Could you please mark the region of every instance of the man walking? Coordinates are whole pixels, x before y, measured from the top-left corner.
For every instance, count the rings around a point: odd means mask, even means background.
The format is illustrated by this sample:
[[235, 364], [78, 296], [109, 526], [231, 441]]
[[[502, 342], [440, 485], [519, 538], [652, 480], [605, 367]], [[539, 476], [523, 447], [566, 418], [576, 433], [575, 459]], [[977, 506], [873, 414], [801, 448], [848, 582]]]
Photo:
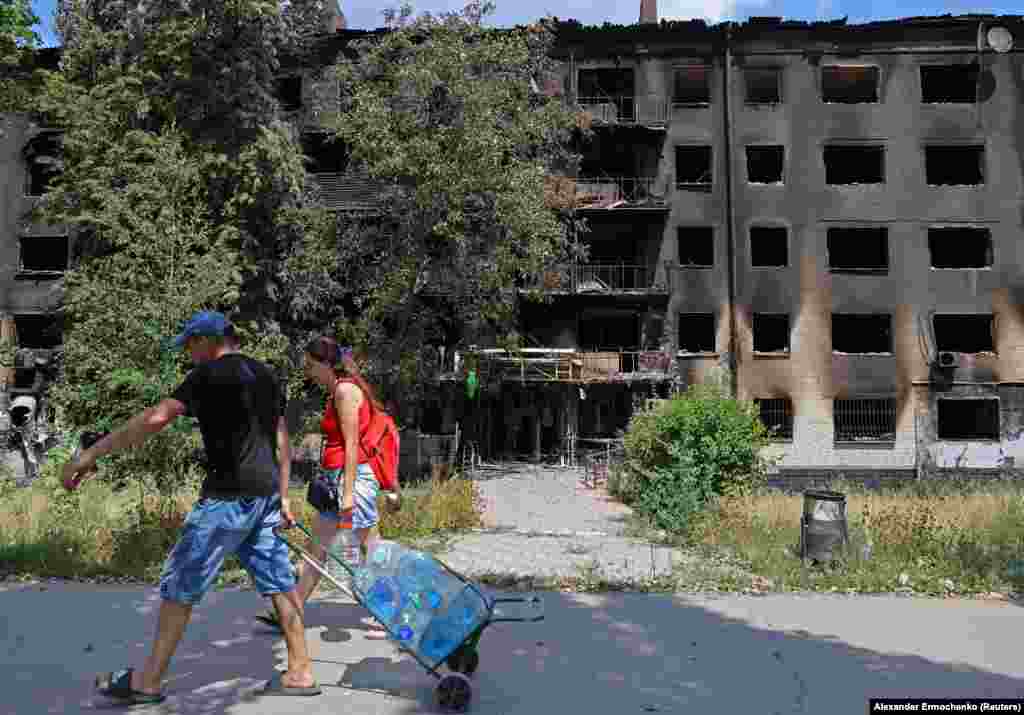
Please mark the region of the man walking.
[[283, 394], [269, 367], [241, 354], [233, 326], [218, 312], [197, 312], [175, 339], [175, 348], [187, 350], [195, 367], [173, 394], [90, 447], [62, 468], [65, 488], [74, 489], [93, 471], [98, 458], [138, 443], [160, 431], [180, 415], [198, 418], [207, 458], [207, 473], [199, 498], [186, 519], [178, 541], [168, 557], [160, 579], [161, 603], [156, 640], [141, 672], [130, 668], [97, 677], [98, 692], [128, 704], [163, 702], [162, 680], [195, 606], [215, 581], [227, 554], [234, 553], [249, 572], [260, 594], [271, 598], [283, 628], [288, 654], [288, 670], [269, 681], [261, 693], [269, 695], [316, 695], [321, 693], [313, 677], [295, 584], [286, 545], [272, 533], [275, 527], [294, 523], [286, 498], [290, 474], [290, 453]]

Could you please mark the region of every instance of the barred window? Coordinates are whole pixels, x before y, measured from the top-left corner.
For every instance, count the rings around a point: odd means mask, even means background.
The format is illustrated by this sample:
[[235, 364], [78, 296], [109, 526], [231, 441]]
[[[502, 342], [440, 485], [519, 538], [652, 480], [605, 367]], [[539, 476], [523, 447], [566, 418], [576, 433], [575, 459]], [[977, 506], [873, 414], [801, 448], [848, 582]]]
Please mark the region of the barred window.
[[834, 425], [836, 442], [883, 441], [889, 442], [895, 441], [896, 429], [896, 398], [858, 398], [856, 399], [834, 399]]
[[793, 440], [793, 421], [792, 404], [790, 400], [785, 398], [767, 398], [765, 399], [754, 399], [755, 403], [758, 407], [761, 421], [771, 433], [771, 438], [775, 440]]

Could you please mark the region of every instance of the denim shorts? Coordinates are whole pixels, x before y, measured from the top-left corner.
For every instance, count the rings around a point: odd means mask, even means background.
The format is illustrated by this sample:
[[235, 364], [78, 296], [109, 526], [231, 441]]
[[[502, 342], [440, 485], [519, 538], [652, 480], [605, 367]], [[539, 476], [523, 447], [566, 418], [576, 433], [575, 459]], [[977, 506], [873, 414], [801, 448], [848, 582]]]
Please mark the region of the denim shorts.
[[254, 497], [229, 500], [202, 498], [194, 505], [185, 522], [179, 539], [166, 560], [160, 581], [162, 599], [184, 604], [197, 604], [213, 584], [227, 555], [234, 553], [251, 576], [258, 592], [263, 596], [290, 592], [296, 586], [287, 546], [272, 531], [282, 522], [280, 497], [276, 494], [268, 497]]
[[[364, 463], [357, 466], [357, 473], [353, 491], [353, 500], [354, 506], [352, 518], [352, 529], [366, 529], [377, 525], [379, 521], [377, 502], [379, 486], [376, 476], [369, 465]], [[322, 469], [322, 473], [337, 483], [343, 478], [344, 469]], [[327, 519], [340, 522], [341, 518], [337, 510], [328, 512], [320, 512], [321, 516]], [[342, 496], [343, 488], [339, 483], [338, 490], [339, 496]]]

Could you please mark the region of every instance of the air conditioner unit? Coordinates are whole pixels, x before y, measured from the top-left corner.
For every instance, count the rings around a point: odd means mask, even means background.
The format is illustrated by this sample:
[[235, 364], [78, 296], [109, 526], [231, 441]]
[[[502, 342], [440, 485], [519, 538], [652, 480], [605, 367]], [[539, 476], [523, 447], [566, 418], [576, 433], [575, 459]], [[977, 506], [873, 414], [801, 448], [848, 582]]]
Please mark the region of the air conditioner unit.
[[949, 368], [958, 367], [960, 363], [960, 354], [956, 352], [946, 351], [939, 351], [937, 355], [936, 365], [941, 368]]

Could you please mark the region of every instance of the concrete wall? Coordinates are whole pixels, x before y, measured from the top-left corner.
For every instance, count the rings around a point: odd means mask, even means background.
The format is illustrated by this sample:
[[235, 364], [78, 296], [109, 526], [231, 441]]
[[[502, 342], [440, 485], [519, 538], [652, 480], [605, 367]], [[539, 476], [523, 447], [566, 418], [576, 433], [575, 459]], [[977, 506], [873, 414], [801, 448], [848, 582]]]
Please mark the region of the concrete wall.
[[[679, 225], [713, 225], [716, 255], [713, 268], [672, 268], [665, 331], [675, 347], [678, 313], [715, 313], [717, 338], [715, 353], [678, 358], [684, 382], [705, 380], [719, 364], [729, 364], [730, 337], [735, 337], [738, 387], [743, 398], [786, 397], [793, 401], [794, 440], [777, 445], [781, 468], [860, 468], [903, 473], [923, 462], [940, 468], [1005, 469], [1017, 459], [1018, 388], [997, 384], [1024, 380], [1024, 288], [1022, 232], [1024, 214], [1024, 54], [984, 54], [981, 104], [922, 104], [919, 66], [976, 61], [972, 26], [960, 28], [863, 31], [816, 37], [811, 30], [749, 32], [736, 44], [728, 87], [723, 54], [694, 34], [649, 31], [640, 41], [626, 34], [569, 48], [575, 68], [635, 66], [637, 93], [659, 92], [671, 99], [674, 65], [709, 61], [713, 67], [709, 107], [673, 107], [660, 153], [658, 180], [671, 190], [671, 208], [663, 226], [662, 259], [677, 260], [676, 236]], [[997, 443], [948, 445], [936, 441], [935, 388], [913, 386], [930, 377], [931, 316], [936, 313], [993, 313], [995, 354], [964, 355], [949, 379], [999, 393], [1003, 433]], [[828, 272], [827, 229], [846, 226], [885, 226], [888, 230], [889, 269], [886, 275], [841, 275]], [[896, 441], [868, 446], [835, 444], [833, 399], [878, 396], [896, 398]], [[931, 269], [928, 227], [980, 225], [991, 230], [995, 263], [987, 269]], [[878, 185], [826, 186], [824, 145], [835, 142], [883, 144], [885, 181]], [[974, 186], [928, 186], [926, 181], [924, 146], [930, 144], [983, 144], [985, 184]], [[893, 343], [889, 354], [839, 354], [832, 350], [833, 313], [883, 313], [891, 316]], [[880, 69], [877, 104], [826, 104], [821, 97], [822, 67], [832, 64], [873, 65]], [[712, 144], [714, 177], [710, 192], [674, 188], [676, 145]], [[758, 225], [784, 226], [788, 232], [788, 263], [782, 268], [761, 268], [750, 265], [749, 228]], [[790, 353], [782, 355], [754, 355], [751, 317], [756, 313], [787, 313], [790, 317]], [[746, 106], [742, 67], [755, 64], [781, 67], [782, 103], [768, 106]], [[746, 146], [766, 144], [784, 146], [784, 175], [781, 184], [758, 185], [747, 182]], [[736, 304], [734, 333], [730, 333], [726, 143], [731, 145]], [[725, 129], [724, 92], [730, 104], [731, 133]]]

